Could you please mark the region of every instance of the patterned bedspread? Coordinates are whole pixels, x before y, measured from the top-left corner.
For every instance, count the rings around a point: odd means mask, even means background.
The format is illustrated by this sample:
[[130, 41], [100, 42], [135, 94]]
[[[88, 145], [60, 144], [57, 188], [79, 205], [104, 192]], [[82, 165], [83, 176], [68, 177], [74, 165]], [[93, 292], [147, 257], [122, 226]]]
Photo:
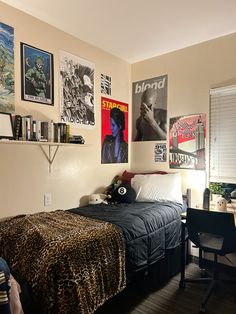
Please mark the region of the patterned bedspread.
[[107, 300], [122, 290], [125, 286], [125, 250], [122, 232], [112, 224], [84, 217], [62, 210], [58, 210], [50, 213], [42, 212], [31, 215], [16, 216], [0, 222], [0, 255], [5, 258], [15, 275], [20, 274], [31, 286], [34, 292], [44, 305], [43, 313], [80, 313], [87, 314], [92, 313]]

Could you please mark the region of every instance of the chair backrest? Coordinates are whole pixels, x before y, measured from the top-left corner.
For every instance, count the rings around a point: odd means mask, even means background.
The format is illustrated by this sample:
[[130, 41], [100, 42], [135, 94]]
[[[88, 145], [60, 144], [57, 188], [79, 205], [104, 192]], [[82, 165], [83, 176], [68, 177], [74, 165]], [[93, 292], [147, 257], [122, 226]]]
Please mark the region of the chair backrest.
[[216, 239], [222, 239], [222, 245], [220, 249], [213, 248], [207, 250], [212, 252], [217, 251], [217, 253], [223, 255], [232, 252], [236, 252], [236, 230], [233, 213], [219, 212], [213, 211], [188, 208], [187, 211], [187, 217], [186, 222], [188, 230], [189, 238], [194, 244], [201, 248], [206, 249], [202, 243], [201, 238], [202, 235], [208, 235], [212, 238], [215, 236]]

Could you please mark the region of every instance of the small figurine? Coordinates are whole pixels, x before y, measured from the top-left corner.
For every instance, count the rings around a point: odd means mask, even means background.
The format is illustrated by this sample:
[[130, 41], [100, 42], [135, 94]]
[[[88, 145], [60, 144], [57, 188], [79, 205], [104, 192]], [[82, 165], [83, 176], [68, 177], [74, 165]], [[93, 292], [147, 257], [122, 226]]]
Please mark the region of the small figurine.
[[215, 202], [215, 209], [221, 211], [226, 211], [227, 209], [227, 200], [221, 196], [217, 198]]

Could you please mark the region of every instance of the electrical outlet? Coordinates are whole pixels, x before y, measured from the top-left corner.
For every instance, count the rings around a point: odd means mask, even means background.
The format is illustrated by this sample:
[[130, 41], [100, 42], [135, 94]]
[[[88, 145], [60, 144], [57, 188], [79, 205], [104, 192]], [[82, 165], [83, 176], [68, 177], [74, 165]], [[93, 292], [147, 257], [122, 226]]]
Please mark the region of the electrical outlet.
[[52, 194], [51, 193], [47, 193], [45, 194], [44, 195], [44, 206], [48, 206], [52, 204]]

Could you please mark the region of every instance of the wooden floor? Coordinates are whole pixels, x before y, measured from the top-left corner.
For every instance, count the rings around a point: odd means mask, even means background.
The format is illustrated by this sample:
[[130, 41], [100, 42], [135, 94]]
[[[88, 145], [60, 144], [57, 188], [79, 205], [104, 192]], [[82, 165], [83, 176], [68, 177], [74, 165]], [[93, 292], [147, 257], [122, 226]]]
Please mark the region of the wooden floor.
[[[207, 284], [195, 283], [187, 283], [185, 289], [179, 289], [179, 281], [180, 275], [175, 275], [171, 280], [161, 287], [156, 288], [151, 291], [143, 286], [141, 287], [136, 286], [131, 286], [119, 295], [108, 302], [95, 313], [98, 314], [177, 314], [190, 314], [199, 313], [199, 307], [203, 296], [206, 290]], [[208, 314], [236, 314], [236, 284], [228, 283], [224, 283], [215, 290], [208, 302], [207, 309]], [[187, 266], [186, 277], [200, 277], [200, 272], [198, 266], [192, 263]]]

